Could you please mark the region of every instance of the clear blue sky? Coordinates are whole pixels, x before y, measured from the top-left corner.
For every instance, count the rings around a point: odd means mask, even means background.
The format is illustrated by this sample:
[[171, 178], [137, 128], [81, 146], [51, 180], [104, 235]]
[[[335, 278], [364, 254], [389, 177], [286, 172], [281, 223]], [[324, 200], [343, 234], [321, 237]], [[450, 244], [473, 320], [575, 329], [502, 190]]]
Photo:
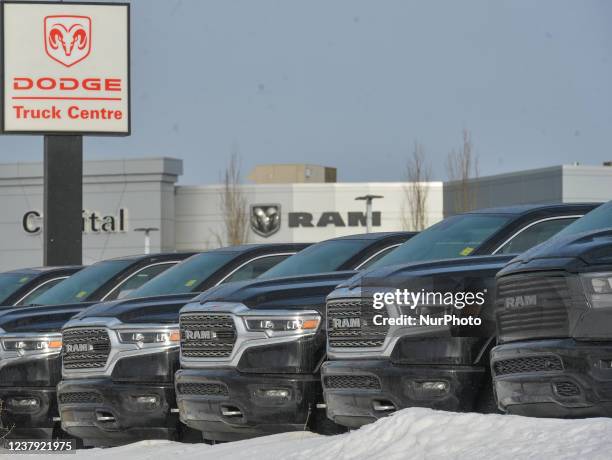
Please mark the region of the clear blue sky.
[[[415, 139], [424, 144], [435, 178], [445, 179], [445, 155], [460, 144], [463, 127], [471, 129], [482, 175], [578, 161], [593, 165], [612, 158], [612, 1], [602, 0], [489, 0], [299, 0], [133, 0], [132, 5], [132, 79], [133, 135], [128, 138], [86, 138], [85, 158], [168, 155], [185, 159], [184, 184], [216, 183], [232, 149], [239, 150], [245, 173], [255, 164], [277, 162], [309, 162], [339, 167], [339, 181], [402, 180], [404, 164]], [[42, 160], [42, 137], [2, 136], [0, 140], [0, 162]]]

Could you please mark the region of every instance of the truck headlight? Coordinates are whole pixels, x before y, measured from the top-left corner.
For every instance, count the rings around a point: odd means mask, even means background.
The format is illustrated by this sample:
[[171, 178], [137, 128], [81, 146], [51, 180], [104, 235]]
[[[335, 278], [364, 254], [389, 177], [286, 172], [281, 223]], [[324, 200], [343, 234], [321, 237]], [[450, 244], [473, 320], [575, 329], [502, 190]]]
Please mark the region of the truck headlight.
[[269, 336], [307, 335], [314, 334], [318, 329], [321, 319], [320, 315], [311, 313], [299, 313], [289, 316], [279, 316], [272, 313], [255, 316], [243, 317], [247, 330], [258, 332], [264, 332]]
[[581, 275], [582, 281], [587, 298], [590, 304], [594, 308], [612, 308], [612, 273], [593, 273], [591, 274], [585, 274]]
[[30, 354], [60, 352], [62, 347], [62, 340], [61, 335], [53, 335], [55, 336], [35, 337], [30, 336], [18, 337], [13, 337], [2, 339], [3, 350], [16, 352], [23, 354], [27, 353]]
[[124, 330], [118, 332], [119, 339], [122, 343], [131, 344], [135, 344], [140, 347], [147, 345], [156, 346], [163, 346], [176, 344], [177, 346], [180, 341], [180, 332], [178, 328], [176, 329], [160, 329]]

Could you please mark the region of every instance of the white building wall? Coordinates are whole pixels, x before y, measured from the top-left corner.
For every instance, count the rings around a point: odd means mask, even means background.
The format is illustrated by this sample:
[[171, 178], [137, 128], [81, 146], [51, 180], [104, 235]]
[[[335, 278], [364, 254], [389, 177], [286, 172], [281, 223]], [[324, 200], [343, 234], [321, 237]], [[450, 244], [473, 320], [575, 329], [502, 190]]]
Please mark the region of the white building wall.
[[[155, 227], [161, 230], [152, 234], [152, 251], [195, 250], [216, 247], [225, 242], [221, 205], [222, 185], [177, 186], [176, 182], [182, 171], [182, 160], [168, 158], [117, 159], [84, 162], [84, 208], [102, 216], [115, 215], [123, 208], [127, 214], [126, 231], [86, 233], [83, 240], [84, 262], [89, 263], [108, 258], [143, 252], [143, 235], [133, 230], [139, 227]], [[334, 183], [252, 184], [241, 186], [250, 214], [250, 205], [280, 205], [281, 223], [279, 231], [266, 239], [249, 229], [249, 242], [315, 242], [334, 237], [364, 232], [365, 226], [349, 226], [348, 212], [365, 213], [365, 201], [355, 201], [356, 197], [368, 194], [383, 195], [382, 199], [374, 200], [373, 211], [381, 213], [381, 225], [373, 227], [373, 231], [392, 231], [409, 229], [406, 223], [409, 211], [406, 201], [406, 183]], [[483, 177], [469, 183], [476, 196], [476, 208], [528, 203], [558, 202], [605, 201], [612, 199], [612, 167], [570, 166], [555, 167]], [[29, 234], [22, 229], [22, 218], [27, 211], [43, 212], [42, 163], [0, 164], [0, 270], [41, 265], [43, 254], [43, 233]], [[457, 183], [428, 182], [427, 224], [431, 225], [442, 219], [444, 214], [454, 214], [460, 188]], [[312, 215], [314, 227], [289, 227], [289, 213], [308, 213]], [[324, 212], [337, 213], [344, 225], [315, 225]]]
[[[381, 225], [374, 227], [372, 231], [393, 231], [405, 229], [402, 214], [406, 213], [408, 208], [405, 199], [405, 183], [331, 183], [301, 184], [277, 184], [243, 185], [241, 189], [246, 199], [249, 212], [251, 205], [273, 204], [281, 207], [281, 226], [278, 232], [267, 238], [260, 236], [249, 230], [248, 242], [307, 242], [318, 241], [339, 236], [365, 232], [365, 226], [354, 227], [348, 226], [348, 212], [365, 212], [365, 202], [355, 201], [356, 197], [367, 194], [384, 195], [382, 199], [374, 200], [373, 210], [381, 213]], [[224, 237], [221, 201], [223, 188], [220, 184], [210, 186], [176, 186], [176, 246], [178, 250], [193, 249], [201, 249], [218, 246], [217, 236]], [[432, 224], [442, 219], [443, 207], [442, 182], [432, 182], [427, 184], [428, 189], [427, 216], [428, 224]], [[293, 212], [312, 213], [314, 227], [289, 228], [289, 215]], [[345, 225], [337, 226], [330, 224], [323, 227], [316, 227], [317, 222], [323, 212], [338, 212]]]
[[[482, 177], [468, 181], [467, 186], [474, 204], [473, 208], [478, 209], [519, 204], [535, 204], [561, 202], [604, 202], [612, 199], [612, 167], [600, 166], [566, 165], [556, 166]], [[444, 183], [444, 206], [445, 216], [455, 214], [459, 211], [462, 186], [460, 182], [454, 181]]]
[[[561, 165], [552, 167], [482, 177], [468, 181], [467, 186], [469, 199], [473, 202], [472, 209], [478, 209], [519, 204], [529, 204], [561, 202], [562, 198], [563, 171]], [[445, 216], [461, 213], [462, 182], [452, 181], [444, 183], [444, 204]]]
[[[152, 251], [174, 250], [174, 185], [182, 170], [182, 161], [169, 158], [146, 158], [117, 160], [89, 161], [84, 162], [83, 193], [84, 210], [93, 211], [102, 216], [116, 216], [120, 209], [125, 209], [127, 216], [125, 231], [87, 233], [83, 234], [83, 262], [87, 264], [104, 259], [144, 252], [143, 235], [133, 230], [139, 227], [155, 227], [161, 230], [152, 234]], [[23, 230], [22, 221], [24, 214], [29, 211], [37, 211], [43, 213], [43, 163], [0, 164], [0, 236], [0, 270], [42, 265], [43, 259], [43, 233], [29, 234]]]
[[605, 167], [574, 165], [563, 165], [563, 202], [596, 202], [612, 200], [612, 167]]

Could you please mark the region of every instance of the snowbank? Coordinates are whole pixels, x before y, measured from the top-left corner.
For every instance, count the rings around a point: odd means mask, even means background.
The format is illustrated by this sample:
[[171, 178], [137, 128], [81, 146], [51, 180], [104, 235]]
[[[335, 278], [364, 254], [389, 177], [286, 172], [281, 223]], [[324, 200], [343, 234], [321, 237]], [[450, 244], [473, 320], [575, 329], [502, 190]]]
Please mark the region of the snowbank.
[[[415, 459], [510, 459], [514, 460], [533, 459], [612, 459], [612, 419], [561, 420], [557, 419], [538, 419], [513, 416], [450, 413], [419, 408], [401, 410], [392, 416], [347, 434], [325, 437], [306, 432], [290, 433], [213, 446], [202, 444], [185, 444], [163, 441], [145, 441], [117, 448], [84, 450], [63, 459], [154, 460], [171, 459], [226, 460], [290, 459], [319, 460], [363, 459], [374, 460]], [[21, 460], [29, 458], [40, 460], [40, 456], [19, 456]]]

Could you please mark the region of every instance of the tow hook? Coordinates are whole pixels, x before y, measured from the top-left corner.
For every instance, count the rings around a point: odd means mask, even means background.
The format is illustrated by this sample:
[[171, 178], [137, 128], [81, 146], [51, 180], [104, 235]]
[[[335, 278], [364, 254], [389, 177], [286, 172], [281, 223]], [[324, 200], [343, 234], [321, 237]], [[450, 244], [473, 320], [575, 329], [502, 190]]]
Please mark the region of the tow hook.
[[223, 416], [230, 417], [241, 417], [243, 416], [242, 412], [239, 408], [232, 406], [221, 406], [221, 412]]
[[101, 411], [96, 411], [96, 420], [99, 422], [103, 422], [107, 423], [116, 421], [115, 416], [110, 413], [111, 412]]
[[391, 402], [387, 400], [377, 400], [373, 401], [373, 408], [375, 411], [384, 412], [391, 412], [396, 410], [396, 406]]

